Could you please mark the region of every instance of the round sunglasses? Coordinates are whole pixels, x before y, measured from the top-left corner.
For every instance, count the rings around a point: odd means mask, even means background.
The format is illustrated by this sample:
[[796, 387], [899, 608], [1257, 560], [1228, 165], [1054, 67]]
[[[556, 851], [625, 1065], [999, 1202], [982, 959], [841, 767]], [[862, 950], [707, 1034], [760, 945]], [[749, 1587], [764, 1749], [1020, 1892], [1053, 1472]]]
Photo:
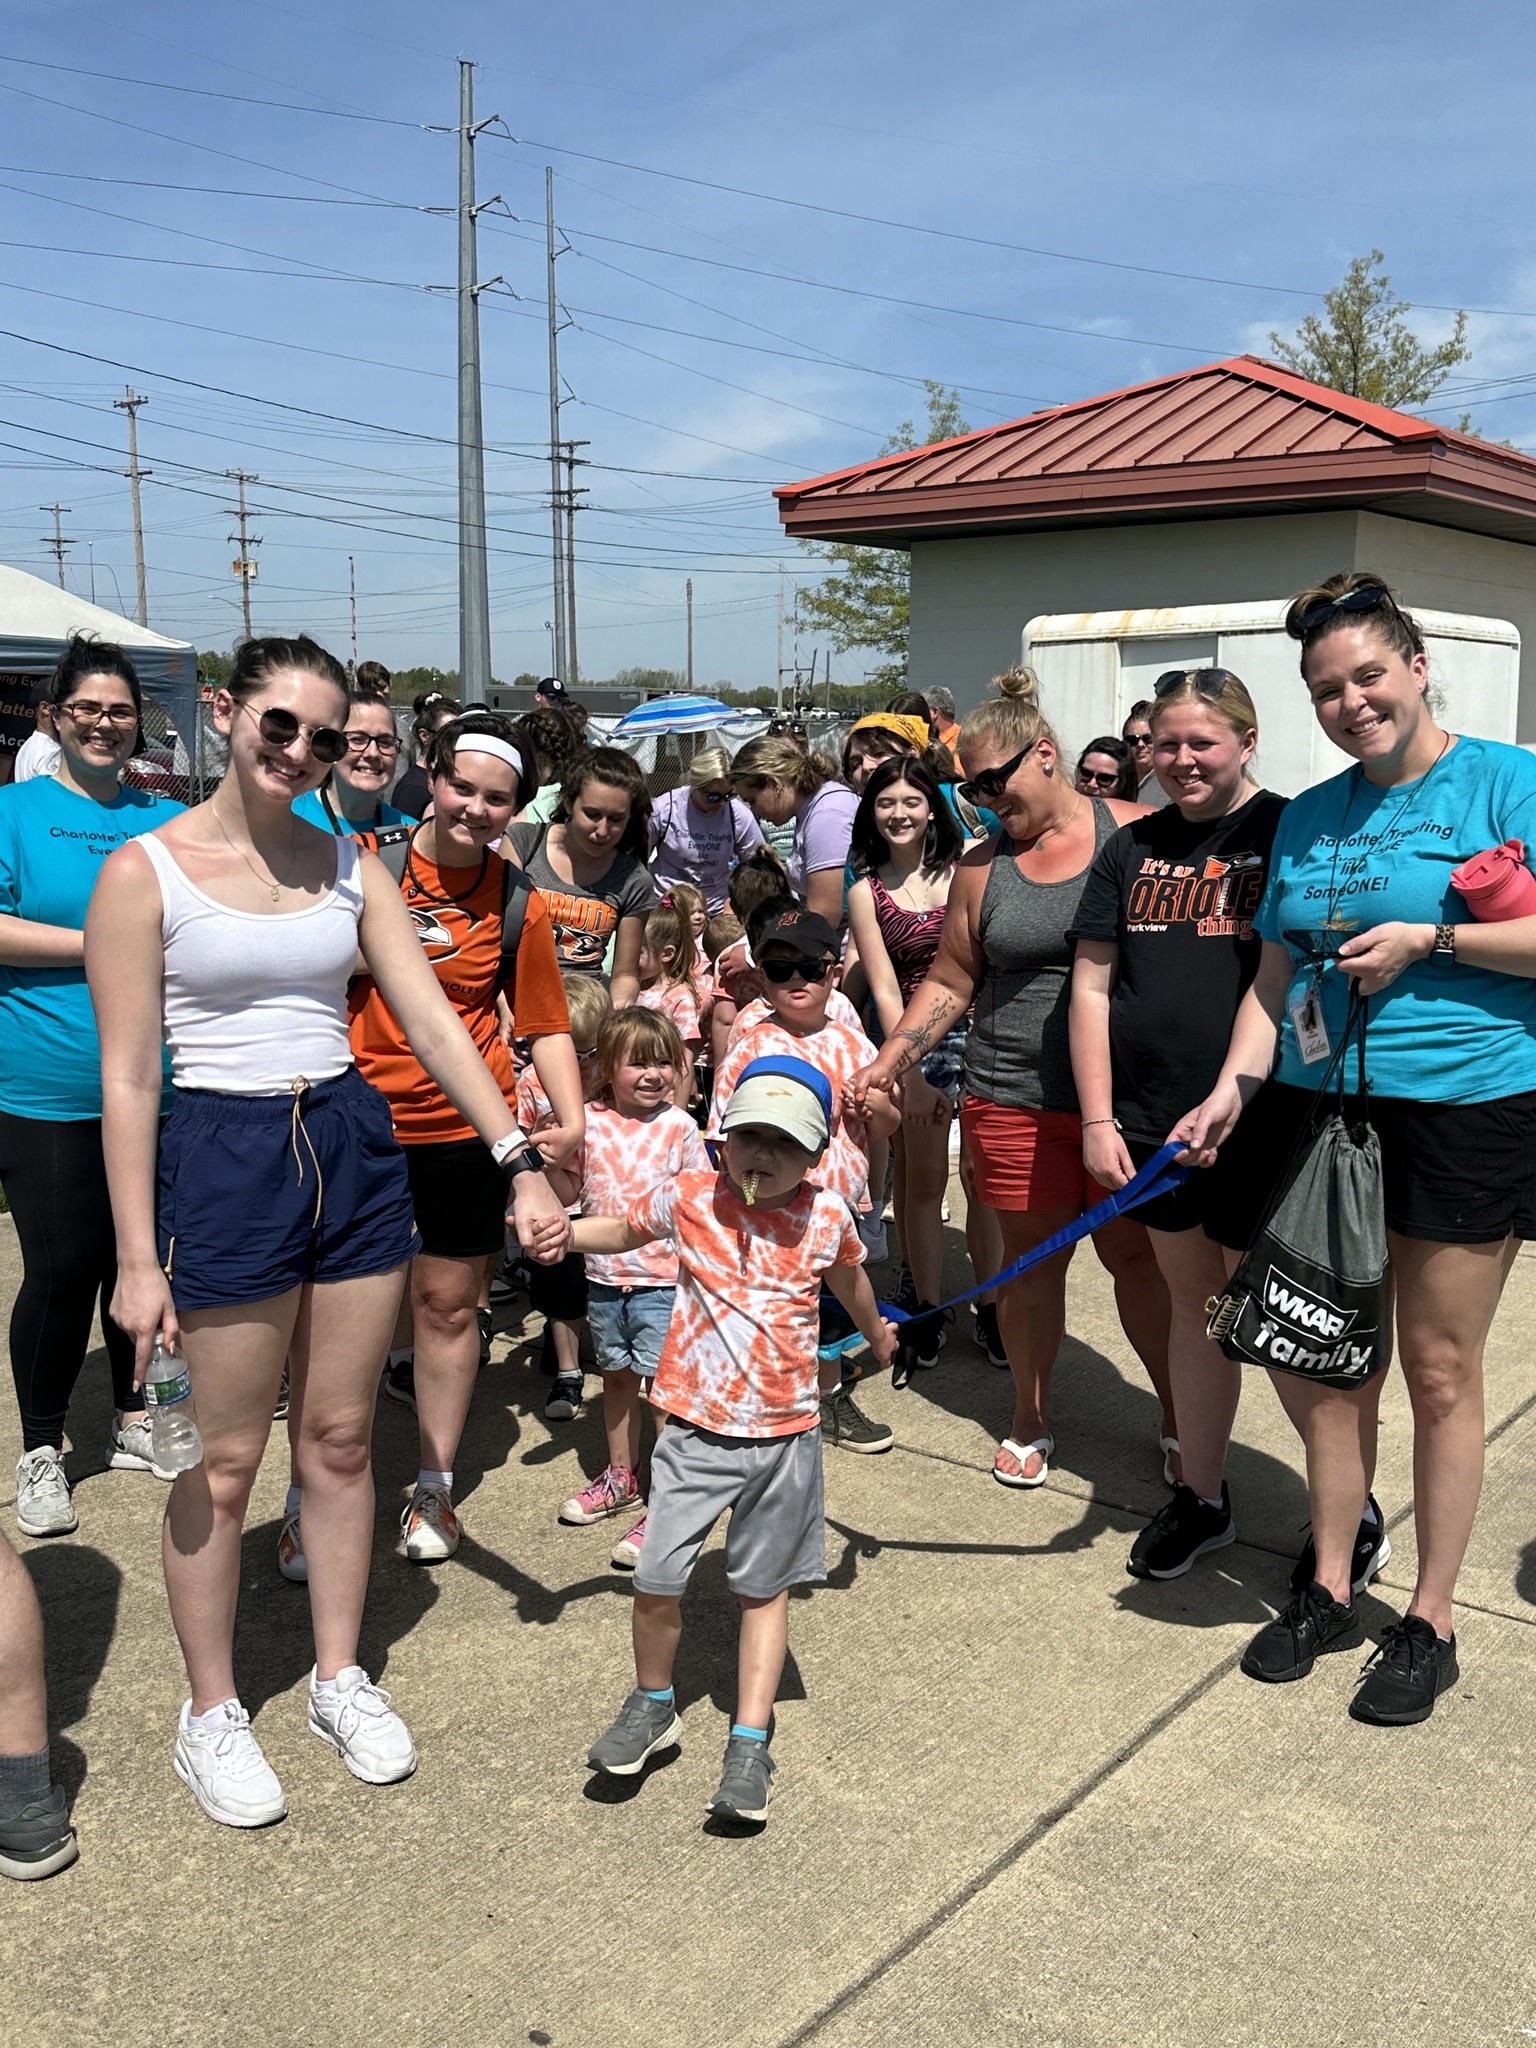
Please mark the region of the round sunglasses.
[[254, 719], [264, 743], [284, 752], [302, 735], [306, 738], [309, 751], [316, 761], [332, 766], [348, 752], [348, 736], [341, 730], [322, 726], [306, 727], [289, 711], [277, 707], [259, 712], [249, 705], [241, 705]]

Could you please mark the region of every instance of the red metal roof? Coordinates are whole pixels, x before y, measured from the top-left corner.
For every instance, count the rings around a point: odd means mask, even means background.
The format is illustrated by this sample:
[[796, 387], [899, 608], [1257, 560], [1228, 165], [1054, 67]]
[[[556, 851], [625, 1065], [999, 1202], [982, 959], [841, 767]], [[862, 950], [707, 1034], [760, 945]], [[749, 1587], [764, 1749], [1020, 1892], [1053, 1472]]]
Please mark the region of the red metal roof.
[[893, 455], [775, 490], [785, 531], [807, 537], [901, 541], [959, 531], [998, 530], [1354, 504], [1536, 542], [1536, 459], [1310, 383], [1257, 357], [1244, 355], [966, 435], [928, 448]]

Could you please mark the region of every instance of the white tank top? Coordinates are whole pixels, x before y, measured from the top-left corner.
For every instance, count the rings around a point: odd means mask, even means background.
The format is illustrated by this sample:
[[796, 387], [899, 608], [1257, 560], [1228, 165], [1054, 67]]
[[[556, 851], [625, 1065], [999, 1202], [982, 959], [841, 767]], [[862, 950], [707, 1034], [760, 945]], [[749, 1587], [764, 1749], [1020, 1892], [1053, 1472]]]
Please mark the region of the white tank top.
[[336, 836], [336, 882], [325, 898], [305, 910], [267, 915], [228, 908], [194, 886], [156, 834], [139, 839], [157, 872], [163, 900], [164, 1028], [176, 1087], [245, 1096], [288, 1095], [299, 1076], [313, 1084], [336, 1077], [353, 1063], [348, 1033], [347, 984], [355, 965], [363, 900], [357, 840]]

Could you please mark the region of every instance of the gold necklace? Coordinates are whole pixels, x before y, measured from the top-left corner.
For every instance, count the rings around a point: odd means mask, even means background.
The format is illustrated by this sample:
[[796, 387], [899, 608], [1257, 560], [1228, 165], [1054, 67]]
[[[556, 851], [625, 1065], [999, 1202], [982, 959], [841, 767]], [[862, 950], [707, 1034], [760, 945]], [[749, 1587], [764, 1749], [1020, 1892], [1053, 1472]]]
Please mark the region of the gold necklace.
[[[227, 843], [239, 856], [252, 874], [269, 892], [274, 906], [280, 902], [280, 884], [269, 876], [263, 875], [230, 837], [215, 807], [213, 813], [215, 821]], [[290, 872], [294, 847], [290, 847]]]

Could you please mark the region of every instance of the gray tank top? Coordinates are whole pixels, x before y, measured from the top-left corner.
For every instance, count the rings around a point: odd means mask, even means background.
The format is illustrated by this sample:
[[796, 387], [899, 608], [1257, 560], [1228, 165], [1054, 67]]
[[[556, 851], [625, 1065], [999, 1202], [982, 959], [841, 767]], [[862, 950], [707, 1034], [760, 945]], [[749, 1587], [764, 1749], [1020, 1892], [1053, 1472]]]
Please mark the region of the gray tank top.
[[[1068, 1012], [1074, 946], [1065, 937], [1074, 922], [1090, 868], [1056, 883], [1038, 883], [1019, 872], [1013, 841], [1003, 832], [995, 846], [980, 909], [979, 934], [988, 967], [976, 995], [973, 1027], [966, 1048], [965, 1084], [976, 1096], [1001, 1106], [1076, 1113], [1079, 1107], [1069, 1053]], [[1094, 799], [1095, 855], [1118, 828], [1104, 802]]]

